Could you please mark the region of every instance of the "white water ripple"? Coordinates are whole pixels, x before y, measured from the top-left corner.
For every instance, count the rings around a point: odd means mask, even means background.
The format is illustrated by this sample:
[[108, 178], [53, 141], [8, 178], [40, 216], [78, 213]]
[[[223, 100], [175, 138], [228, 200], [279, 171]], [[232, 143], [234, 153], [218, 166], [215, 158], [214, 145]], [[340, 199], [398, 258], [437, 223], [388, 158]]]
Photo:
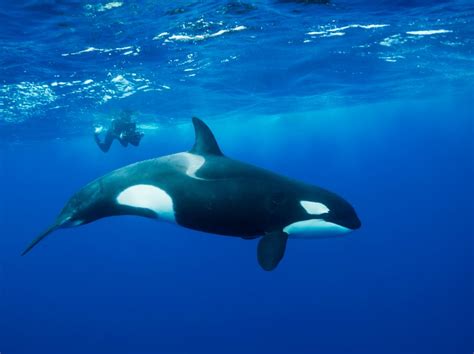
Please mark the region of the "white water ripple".
[[438, 30], [427, 30], [411, 31], [407, 31], [406, 34], [411, 35], [420, 36], [424, 36], [449, 33], [453, 32], [450, 30], [440, 29]]
[[30, 82], [21, 82], [17, 84], [0, 85], [0, 122], [15, 123], [26, 121], [31, 115], [37, 114], [42, 109], [48, 106], [57, 99], [57, 96], [51, 88], [47, 84]]
[[87, 4], [83, 7], [87, 10], [91, 10], [99, 12], [103, 12], [114, 9], [114, 8], [118, 8], [122, 6], [123, 6], [123, 2], [114, 1], [104, 4]]
[[168, 36], [170, 34], [166, 32], [161, 33], [152, 39], [155, 40], [161, 39], [167, 36], [166, 42], [167, 41], [179, 41], [183, 42], [194, 41], [201, 41], [207, 39], [221, 36], [227, 33], [242, 31], [247, 29], [247, 26], [240, 25], [233, 28], [226, 29], [222, 29], [218, 31], [213, 33], [209, 33], [194, 35], [181, 34]]
[[390, 26], [389, 24], [369, 24], [365, 25], [359, 24], [353, 24], [345, 26], [332, 28], [325, 28], [325, 26], [321, 27], [319, 31], [311, 31], [306, 33], [307, 35], [314, 36], [328, 37], [333, 36], [340, 36], [344, 35], [346, 30], [355, 28], [364, 29], [375, 29], [382, 28]]
[[111, 53], [113, 52], [120, 53], [123, 55], [131, 55], [129, 54], [138, 55], [141, 51], [140, 47], [130, 46], [124, 46], [126, 47], [110, 48], [101, 48], [89, 47], [83, 50], [78, 51], [76, 52], [66, 53], [62, 53], [61, 56], [65, 57], [70, 56], [74, 56], [92, 52], [107, 53]]

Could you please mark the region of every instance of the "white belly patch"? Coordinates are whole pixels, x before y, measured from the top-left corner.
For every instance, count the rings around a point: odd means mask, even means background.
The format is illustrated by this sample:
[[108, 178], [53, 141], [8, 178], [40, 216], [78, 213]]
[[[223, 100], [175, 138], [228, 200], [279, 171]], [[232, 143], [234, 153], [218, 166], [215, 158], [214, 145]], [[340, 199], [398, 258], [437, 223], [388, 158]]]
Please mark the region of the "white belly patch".
[[350, 232], [351, 230], [345, 227], [324, 220], [318, 219], [311, 219], [309, 220], [301, 221], [293, 223], [285, 227], [283, 231], [287, 233], [290, 237], [295, 238], [315, 238], [337, 236]]
[[157, 217], [166, 221], [175, 222], [175, 217], [172, 198], [163, 190], [155, 186], [151, 185], [140, 184], [132, 186], [124, 190], [116, 198], [118, 204], [134, 207], [147, 209], [156, 213]]

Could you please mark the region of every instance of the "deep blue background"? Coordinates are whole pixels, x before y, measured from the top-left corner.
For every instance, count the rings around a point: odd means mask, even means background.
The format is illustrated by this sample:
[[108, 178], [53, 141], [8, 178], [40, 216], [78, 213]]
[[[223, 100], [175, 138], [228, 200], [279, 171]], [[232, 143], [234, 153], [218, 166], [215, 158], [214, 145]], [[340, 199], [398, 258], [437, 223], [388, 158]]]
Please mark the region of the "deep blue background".
[[[0, 11], [0, 43], [5, 50], [0, 54], [0, 297], [0, 353], [28, 353], [470, 353], [474, 350], [473, 293], [474, 98], [473, 71], [473, 8], [469, 1], [364, 2], [333, 1], [331, 5], [308, 5], [269, 0], [251, 2], [179, 2], [126, 1], [119, 7], [100, 11], [99, 3], [41, 1], [5, 2]], [[24, 258], [19, 255], [30, 240], [51, 223], [71, 195], [90, 180], [129, 163], [187, 149], [194, 143], [190, 115], [200, 116], [212, 127], [225, 154], [333, 190], [354, 204], [364, 227], [342, 239], [290, 240], [284, 260], [274, 272], [263, 272], [256, 262], [256, 242], [200, 233], [136, 217], [108, 218], [80, 228], [56, 231]], [[123, 109], [131, 109], [146, 135], [140, 147], [123, 149], [116, 143], [107, 155], [97, 149], [90, 134], [94, 123], [104, 123]], [[200, 41], [166, 42], [151, 39], [162, 32], [192, 36], [212, 33], [244, 24], [248, 29]], [[358, 24], [391, 24], [377, 29], [350, 28], [341, 36], [311, 38], [305, 33]], [[407, 31], [444, 29], [452, 32], [428, 36], [408, 36]], [[64, 56], [90, 47], [115, 49]], [[121, 47], [132, 45], [137, 55], [124, 56]], [[379, 43], [393, 36], [400, 42], [387, 47]], [[129, 82], [117, 84], [119, 74]], [[151, 91], [137, 89], [146, 82]]]
[[125, 163], [187, 148], [193, 142], [191, 125], [167, 129], [146, 138], [140, 149], [115, 149], [105, 156], [86, 138], [31, 143], [3, 149], [2, 204], [2, 233], [0, 250], [2, 286], [0, 341], [4, 353], [36, 352], [240, 352], [411, 353], [463, 353], [472, 349], [472, 194], [473, 162], [472, 125], [465, 100], [458, 98], [432, 102], [397, 102], [318, 112], [312, 117], [301, 117], [292, 122], [286, 118], [245, 122], [218, 121], [212, 125], [225, 153], [321, 185], [341, 193], [354, 204], [363, 222], [363, 228], [345, 238], [314, 241], [290, 240], [285, 258], [275, 272], [263, 272], [256, 263], [256, 242], [207, 235], [140, 218], [110, 218], [80, 228], [56, 232], [25, 258], [18, 255], [27, 242], [52, 220], [72, 192], [91, 179]]

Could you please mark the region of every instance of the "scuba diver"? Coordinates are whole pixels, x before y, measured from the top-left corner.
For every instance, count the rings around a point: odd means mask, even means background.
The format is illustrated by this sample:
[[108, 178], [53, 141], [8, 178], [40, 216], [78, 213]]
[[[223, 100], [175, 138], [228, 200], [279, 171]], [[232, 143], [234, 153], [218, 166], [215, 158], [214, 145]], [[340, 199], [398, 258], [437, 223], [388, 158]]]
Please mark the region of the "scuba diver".
[[100, 140], [100, 135], [103, 131], [105, 129], [101, 126], [95, 128], [94, 137], [96, 143], [103, 152], [109, 151], [111, 145], [115, 138], [118, 140], [122, 146], [127, 147], [129, 143], [134, 146], [138, 146], [144, 134], [136, 129], [136, 123], [131, 121], [131, 114], [128, 110], [121, 114], [119, 118], [113, 119], [105, 134], [105, 137], [103, 141]]

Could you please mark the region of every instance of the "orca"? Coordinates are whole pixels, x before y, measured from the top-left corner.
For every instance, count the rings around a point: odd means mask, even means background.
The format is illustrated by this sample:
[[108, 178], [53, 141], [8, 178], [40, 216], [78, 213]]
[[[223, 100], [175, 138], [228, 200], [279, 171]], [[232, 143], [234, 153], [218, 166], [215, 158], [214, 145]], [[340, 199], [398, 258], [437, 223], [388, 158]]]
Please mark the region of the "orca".
[[91, 182], [74, 194], [65, 206], [54, 223], [28, 245], [22, 255], [27, 253], [44, 238], [57, 229], [82, 225], [106, 217], [124, 215], [135, 215], [175, 223], [185, 228], [219, 235], [240, 237], [244, 239], [253, 239], [261, 237], [257, 249], [257, 261], [263, 269], [269, 271], [276, 267], [284, 255], [288, 238], [314, 238], [339, 236], [360, 228], [361, 223], [354, 209], [347, 201], [330, 191], [294, 180], [267, 170], [228, 158], [222, 153], [212, 132], [202, 120], [194, 117], [195, 143], [191, 150], [135, 163], [113, 171]]

